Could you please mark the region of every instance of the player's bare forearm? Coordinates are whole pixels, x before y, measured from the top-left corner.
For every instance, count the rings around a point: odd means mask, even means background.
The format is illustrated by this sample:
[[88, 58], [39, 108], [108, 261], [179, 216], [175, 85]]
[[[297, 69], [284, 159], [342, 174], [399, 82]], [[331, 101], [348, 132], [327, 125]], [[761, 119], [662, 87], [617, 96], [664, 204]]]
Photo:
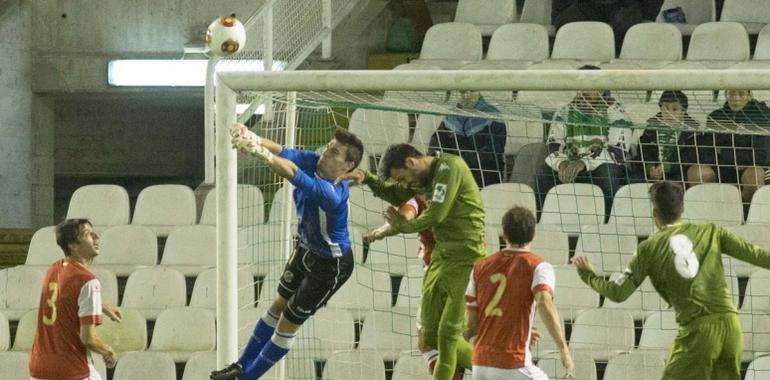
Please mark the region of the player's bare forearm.
[[562, 351], [568, 347], [562, 330], [561, 318], [553, 302], [551, 294], [545, 291], [542, 291], [535, 294], [535, 298], [537, 302], [537, 310], [540, 317], [560, 351]]
[[476, 309], [468, 308], [466, 310], [466, 330], [464, 334], [465, 339], [469, 340], [477, 334], [478, 324], [478, 313]]
[[288, 180], [292, 180], [295, 176], [298, 169], [297, 165], [290, 161], [279, 156], [274, 156], [272, 160], [268, 165], [277, 175]]
[[261, 145], [267, 149], [273, 154], [277, 156], [278, 155], [279, 155], [283, 148], [280, 144], [278, 144], [273, 141], [263, 137], [261, 137]]

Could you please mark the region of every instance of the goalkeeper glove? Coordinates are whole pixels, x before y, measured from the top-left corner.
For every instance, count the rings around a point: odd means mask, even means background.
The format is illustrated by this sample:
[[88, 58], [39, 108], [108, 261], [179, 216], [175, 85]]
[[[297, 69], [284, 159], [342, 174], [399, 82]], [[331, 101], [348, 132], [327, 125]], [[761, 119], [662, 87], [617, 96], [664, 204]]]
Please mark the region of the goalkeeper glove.
[[269, 163], [273, 160], [274, 156], [268, 149], [261, 145], [261, 139], [258, 135], [248, 130], [243, 124], [235, 124], [230, 129], [232, 138], [231, 142], [234, 148], [242, 152], [250, 154]]

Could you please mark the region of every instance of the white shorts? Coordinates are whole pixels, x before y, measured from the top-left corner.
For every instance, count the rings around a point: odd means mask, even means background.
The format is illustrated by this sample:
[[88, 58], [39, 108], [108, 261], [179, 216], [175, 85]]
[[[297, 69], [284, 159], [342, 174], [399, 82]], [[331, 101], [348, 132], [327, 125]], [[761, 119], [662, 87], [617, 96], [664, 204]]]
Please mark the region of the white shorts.
[[472, 369], [473, 380], [548, 380], [548, 375], [535, 365], [532, 365], [516, 369], [503, 369], [499, 368], [474, 365]]
[[[95, 368], [91, 363], [88, 364], [89, 368], [89, 377], [82, 380], [102, 380], [101, 376]], [[44, 379], [33, 378], [35, 377], [30, 377], [30, 380], [42, 380]]]

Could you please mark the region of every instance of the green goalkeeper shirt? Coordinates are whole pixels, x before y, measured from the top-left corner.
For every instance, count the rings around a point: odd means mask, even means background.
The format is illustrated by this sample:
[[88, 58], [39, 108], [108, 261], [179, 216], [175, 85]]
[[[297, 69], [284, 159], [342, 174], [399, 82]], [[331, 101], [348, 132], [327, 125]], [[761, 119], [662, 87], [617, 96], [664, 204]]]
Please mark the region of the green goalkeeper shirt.
[[[443, 255], [444, 251], [453, 262], [464, 264], [471, 264], [485, 255], [484, 242], [484, 212], [478, 187], [467, 165], [460, 157], [447, 154], [439, 154], [433, 161], [430, 170], [430, 184], [425, 190], [425, 198], [428, 204], [427, 209], [416, 218], [393, 225], [393, 229], [398, 233], [416, 233], [431, 228], [436, 242], [434, 254]], [[384, 182], [371, 173], [367, 173], [364, 183], [370, 187], [375, 196], [395, 205], [400, 205], [413, 197], [416, 192], [398, 184]]]
[[[677, 223], [666, 227], [640, 244], [637, 253], [631, 260], [622, 277], [615, 281], [609, 281], [590, 270], [578, 269], [581, 279], [596, 291], [614, 302], [621, 302], [629, 297], [648, 275], [657, 292], [675, 309], [677, 322], [682, 326], [699, 317], [714, 314], [737, 312], [732, 300], [732, 295], [726, 283], [722, 261], [722, 253], [752, 264], [765, 268], [770, 268], [770, 252], [752, 244], [746, 242], [716, 224], [699, 225], [686, 223]], [[683, 262], [682, 258], [690, 257], [688, 269], [677, 268], [676, 261]], [[697, 270], [693, 263], [693, 259], [697, 259]]]

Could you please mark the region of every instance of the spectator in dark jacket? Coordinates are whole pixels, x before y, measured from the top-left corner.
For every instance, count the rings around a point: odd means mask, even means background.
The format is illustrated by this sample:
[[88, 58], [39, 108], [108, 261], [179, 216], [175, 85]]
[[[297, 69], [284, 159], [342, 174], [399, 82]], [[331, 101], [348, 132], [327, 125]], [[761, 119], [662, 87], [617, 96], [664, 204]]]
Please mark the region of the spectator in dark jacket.
[[[506, 127], [503, 121], [479, 117], [452, 115], [447, 115], [442, 121], [437, 130], [431, 137], [429, 145], [429, 152], [441, 151], [442, 152], [461, 156], [468, 165], [477, 184], [481, 187], [502, 182], [502, 178], [504, 171], [504, 151], [506, 139]], [[461, 91], [457, 106], [460, 110], [468, 112], [497, 113], [497, 109], [486, 102], [478, 91]]]
[[640, 161], [634, 165], [637, 173], [643, 173], [643, 178], [648, 181], [668, 180], [673, 181], [683, 181], [688, 185], [707, 182], [717, 182], [716, 167], [716, 151], [714, 147], [714, 134], [695, 132], [691, 130], [699, 127], [698, 122], [691, 118], [687, 112], [688, 106], [688, 97], [680, 91], [664, 91], [659, 100], [660, 111], [654, 116], [647, 120], [647, 128], [640, 138]]

